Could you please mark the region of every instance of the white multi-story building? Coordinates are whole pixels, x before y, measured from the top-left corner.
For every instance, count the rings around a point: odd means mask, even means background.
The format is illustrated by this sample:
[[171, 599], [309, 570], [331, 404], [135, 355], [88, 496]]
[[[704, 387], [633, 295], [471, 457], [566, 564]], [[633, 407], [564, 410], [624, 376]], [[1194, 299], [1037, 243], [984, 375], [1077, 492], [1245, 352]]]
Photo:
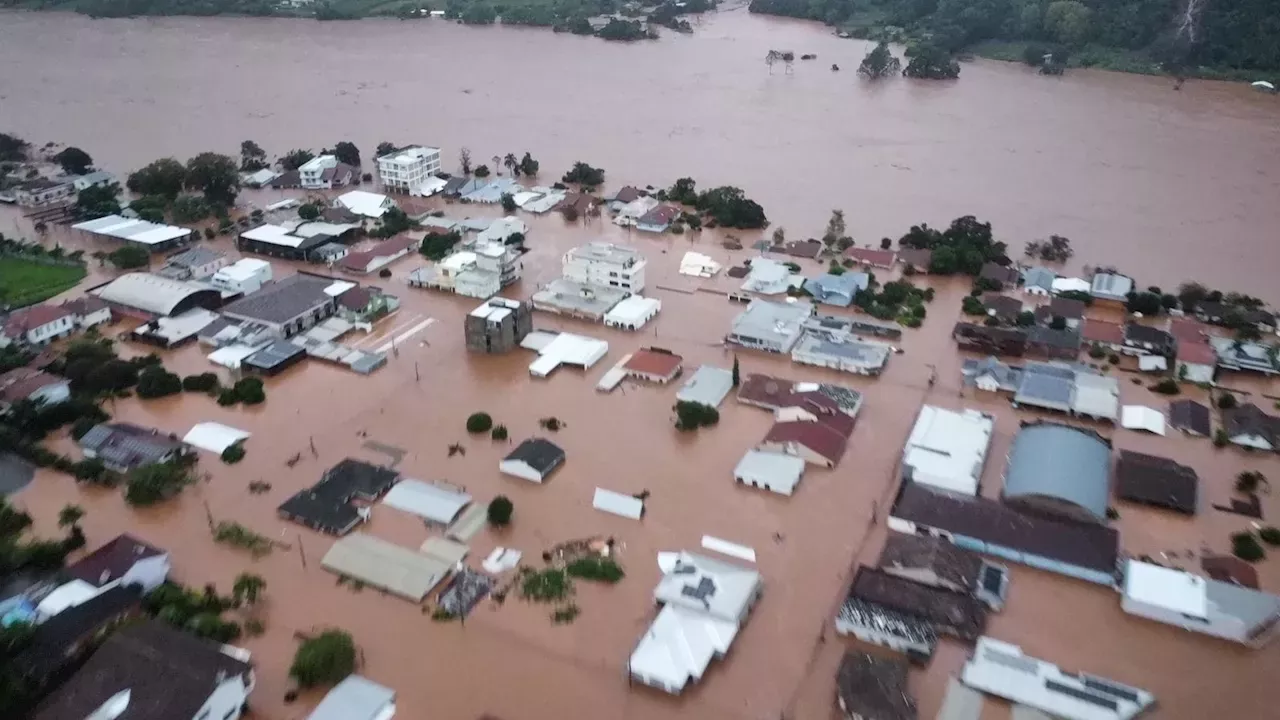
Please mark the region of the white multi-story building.
[[249, 294], [261, 288], [263, 284], [270, 282], [273, 277], [272, 267], [269, 262], [255, 258], [243, 258], [232, 264], [221, 268], [211, 277], [210, 282], [213, 286], [225, 292]]
[[388, 191], [419, 194], [421, 188], [441, 170], [441, 152], [439, 148], [422, 146], [412, 146], [378, 158], [377, 162], [380, 179], [384, 188]]
[[563, 256], [562, 272], [565, 279], [583, 284], [617, 288], [639, 295], [645, 287], [645, 269], [647, 262], [638, 250], [630, 247], [597, 241], [572, 249]]
[[521, 276], [523, 266], [521, 253], [513, 246], [507, 246], [501, 243], [475, 243], [470, 250], [461, 250], [430, 266], [418, 269], [411, 273], [408, 281], [411, 286], [450, 291], [465, 296], [486, 299], [495, 295], [503, 288], [517, 281]]
[[299, 182], [301, 187], [307, 189], [331, 189], [333, 172], [328, 173], [329, 177], [326, 177], [326, 171], [332, 171], [338, 167], [338, 159], [332, 155], [322, 155], [313, 158], [299, 167]]

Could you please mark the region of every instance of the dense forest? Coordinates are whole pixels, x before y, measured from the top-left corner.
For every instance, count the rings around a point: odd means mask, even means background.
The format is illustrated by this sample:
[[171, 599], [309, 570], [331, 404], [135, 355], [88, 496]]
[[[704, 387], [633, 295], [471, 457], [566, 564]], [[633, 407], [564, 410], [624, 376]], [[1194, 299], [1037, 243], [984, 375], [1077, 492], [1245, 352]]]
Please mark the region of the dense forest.
[[955, 53], [987, 41], [1006, 40], [1054, 45], [1072, 51], [1100, 47], [1139, 53], [1176, 74], [1187, 68], [1205, 67], [1260, 71], [1280, 71], [1280, 6], [1271, 0], [751, 0], [751, 12], [817, 20], [847, 30], [856, 36], [896, 41], [926, 38]]

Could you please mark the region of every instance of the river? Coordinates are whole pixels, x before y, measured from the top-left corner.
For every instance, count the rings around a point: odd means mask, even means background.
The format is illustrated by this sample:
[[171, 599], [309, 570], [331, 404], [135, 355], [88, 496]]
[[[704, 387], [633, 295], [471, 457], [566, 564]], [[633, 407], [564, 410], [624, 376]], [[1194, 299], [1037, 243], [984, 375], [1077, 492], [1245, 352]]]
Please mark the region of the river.
[[[637, 335], [538, 315], [536, 325], [608, 338], [611, 354], [591, 373], [562, 370], [545, 382], [528, 379], [528, 353], [468, 358], [459, 326], [472, 301], [408, 289], [402, 280], [421, 259], [402, 260], [384, 284], [405, 306], [363, 343], [371, 347], [431, 317], [437, 321], [407, 341], [385, 369], [365, 379], [311, 361], [268, 381], [268, 402], [254, 409], [223, 408], [201, 396], [113, 403], [116, 417], [183, 434], [195, 421], [215, 420], [253, 431], [242, 464], [200, 461], [209, 478], [164, 508], [131, 512], [115, 493], [84, 491], [47, 470], [14, 499], [51, 535], [63, 503], [81, 503], [91, 547], [127, 528], [173, 552], [177, 577], [195, 586], [214, 580], [223, 590], [247, 567], [268, 579], [265, 637], [241, 640], [259, 663], [255, 718], [298, 720], [317, 697], [283, 703], [295, 633], [335, 624], [350, 630], [363, 650], [364, 673], [397, 689], [404, 718], [536, 720], [563, 718], [827, 719], [832, 717], [833, 677], [844, 643], [829, 628], [852, 563], [876, 560], [897, 455], [921, 403], [982, 408], [999, 418], [983, 492], [997, 494], [1005, 455], [1022, 414], [997, 399], [961, 398], [951, 327], [966, 289], [960, 281], [927, 279], [939, 291], [926, 321], [879, 379], [853, 378], [751, 353], [742, 354], [743, 371], [847, 383], [867, 395], [847, 456], [835, 471], [810, 471], [793, 499], [733, 488], [728, 471], [770, 424], [765, 412], [726, 399], [719, 426], [690, 436], [670, 430], [674, 389], [633, 386], [606, 396], [592, 387], [602, 369], [638, 347], [655, 343], [684, 355], [686, 367], [732, 362], [718, 341], [739, 308], [711, 294], [653, 291], [665, 305], [657, 322]], [[352, 139], [367, 153], [380, 140], [440, 144], [451, 162], [465, 144], [476, 161], [529, 149], [550, 179], [577, 159], [607, 168], [610, 188], [626, 183], [664, 185], [681, 176], [742, 186], [793, 237], [820, 233], [831, 208], [842, 208], [859, 243], [970, 213], [990, 221], [1011, 245], [1055, 233], [1073, 238], [1077, 264], [1109, 264], [1168, 287], [1189, 276], [1277, 300], [1271, 273], [1280, 266], [1277, 101], [1234, 85], [1192, 82], [1177, 92], [1163, 79], [1081, 71], [1053, 80], [1012, 64], [969, 62], [957, 83], [863, 82], [853, 72], [868, 46], [834, 37], [815, 24], [762, 18], [738, 11], [707, 16], [694, 34], [629, 46], [523, 28], [468, 28], [439, 22], [162, 19], [96, 21], [60, 14], [0, 14], [0, 128], [31, 139], [81, 145], [106, 169], [124, 173], [158, 156], [234, 150], [252, 138], [273, 154]], [[434, 623], [409, 602], [339, 586], [317, 563], [332, 541], [277, 519], [274, 507], [346, 455], [387, 462], [365, 439], [404, 448], [406, 476], [459, 482], [480, 500], [507, 493], [517, 505], [512, 528], [476, 537], [473, 560], [499, 545], [520, 548], [535, 565], [541, 549], [566, 539], [601, 534], [617, 537], [628, 578], [612, 589], [577, 583], [582, 614], [572, 626], [552, 626], [545, 606], [483, 603], [464, 625]], [[1006, 610], [991, 620], [991, 633], [1046, 659], [1156, 691], [1163, 718], [1264, 717], [1278, 648], [1252, 653], [1125, 616], [1109, 590], [1015, 566]], [[755, 546], [766, 585], [762, 601], [727, 658], [679, 700], [627, 685], [625, 659], [651, 617], [656, 550], [696, 549], [703, 532]], [[649, 259], [649, 286], [698, 286], [675, 271], [688, 246], [734, 264], [753, 253], [722, 250], [717, 233], [637, 238], [606, 222], [571, 224], [548, 217], [532, 219], [525, 280], [507, 295], [525, 297], [557, 272], [562, 250], [597, 237], [637, 243]], [[465, 437], [464, 417], [483, 408], [520, 438], [539, 433], [537, 419], [553, 413], [567, 424], [554, 438], [569, 454], [565, 467], [544, 486], [519, 483], [496, 473], [504, 445]], [[1209, 545], [1220, 552], [1246, 519], [1209, 510], [1193, 521], [1126, 506], [1119, 522], [1126, 552], [1139, 554]], [[1280, 476], [1277, 459], [1210, 451], [1207, 442], [1115, 431], [1115, 445], [1168, 455], [1201, 471], [1204, 504], [1229, 498], [1231, 477], [1245, 468]], [[212, 543], [204, 528], [211, 514], [294, 544], [261, 560]], [[947, 641], [929, 669], [911, 674], [923, 717], [931, 717], [966, 650]], [[653, 494], [640, 525], [593, 512], [588, 499], [594, 487]], [[413, 548], [427, 536], [422, 526], [379, 507], [365, 530]], [[164, 354], [166, 365], [183, 375], [212, 369], [199, 347]], [[769, 48], [819, 55], [787, 72], [762, 62]], [[1142, 387], [1123, 382], [1124, 402], [1163, 402]], [[1266, 588], [1280, 584], [1280, 567], [1274, 559], [1259, 568]], [[56, 228], [49, 239], [75, 247], [84, 241]], [[255, 478], [273, 483], [265, 497], [246, 492]], [[722, 276], [701, 286], [726, 290], [736, 284]], [[1262, 498], [1269, 517], [1280, 511], [1280, 499]], [[452, 442], [466, 443], [466, 456], [447, 457]]]

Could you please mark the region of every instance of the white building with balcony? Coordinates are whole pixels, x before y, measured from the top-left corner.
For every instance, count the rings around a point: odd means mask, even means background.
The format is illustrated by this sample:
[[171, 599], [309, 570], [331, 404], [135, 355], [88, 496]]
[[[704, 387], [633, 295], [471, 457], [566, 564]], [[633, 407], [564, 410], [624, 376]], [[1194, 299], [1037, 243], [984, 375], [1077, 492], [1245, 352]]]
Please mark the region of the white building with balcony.
[[221, 268], [211, 277], [210, 282], [213, 286], [225, 292], [248, 294], [256, 291], [273, 279], [272, 267], [269, 262], [255, 258], [243, 258], [232, 264]]
[[638, 250], [627, 246], [597, 241], [570, 250], [563, 256], [562, 273], [564, 278], [573, 282], [604, 287], [618, 288], [633, 294], [641, 294], [645, 285], [645, 270], [647, 262]]
[[495, 295], [503, 288], [519, 280], [523, 269], [522, 256], [516, 248], [499, 243], [474, 243], [470, 249], [456, 252], [431, 266], [424, 267], [410, 273], [408, 281], [411, 286], [446, 291], [470, 297], [486, 299]]
[[[298, 168], [300, 187], [307, 189], [330, 189], [332, 185], [332, 171], [338, 167], [338, 159], [332, 155], [322, 155], [313, 158], [302, 165]], [[330, 171], [327, 176], [326, 171]]]
[[441, 152], [438, 147], [412, 146], [378, 158], [377, 162], [379, 175], [383, 187], [389, 191], [418, 195], [431, 194], [439, 191], [424, 192], [429, 188], [435, 187], [435, 175], [441, 171]]

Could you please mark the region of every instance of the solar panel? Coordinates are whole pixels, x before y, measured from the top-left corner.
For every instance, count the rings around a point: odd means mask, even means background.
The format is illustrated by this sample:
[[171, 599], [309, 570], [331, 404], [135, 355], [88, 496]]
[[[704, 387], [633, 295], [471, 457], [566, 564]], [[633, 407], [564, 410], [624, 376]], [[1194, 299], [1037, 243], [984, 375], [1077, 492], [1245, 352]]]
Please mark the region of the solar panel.
[[713, 580], [707, 577], [702, 577], [696, 586], [685, 586], [681, 588], [681, 593], [686, 596], [695, 598], [701, 600], [705, 600], [715, 594], [716, 590], [716, 586]]
[[981, 584], [984, 589], [993, 594], [999, 594], [1003, 585], [1004, 573], [998, 569], [991, 566], [984, 566], [982, 573]]
[[1118, 703], [1112, 699], [1098, 696], [1081, 689], [1051, 680], [1046, 680], [1045, 685], [1048, 690], [1057, 692], [1074, 697], [1080, 700], [1114, 711], [1118, 710]]
[[984, 659], [995, 664], [1000, 665], [1013, 670], [1033, 675], [1037, 674], [1039, 666], [1038, 661], [1011, 655], [988, 648], [984, 649]]
[[1082, 681], [1087, 687], [1137, 703], [1140, 699], [1138, 694], [1132, 689], [1107, 682], [1090, 677], [1082, 677]]

